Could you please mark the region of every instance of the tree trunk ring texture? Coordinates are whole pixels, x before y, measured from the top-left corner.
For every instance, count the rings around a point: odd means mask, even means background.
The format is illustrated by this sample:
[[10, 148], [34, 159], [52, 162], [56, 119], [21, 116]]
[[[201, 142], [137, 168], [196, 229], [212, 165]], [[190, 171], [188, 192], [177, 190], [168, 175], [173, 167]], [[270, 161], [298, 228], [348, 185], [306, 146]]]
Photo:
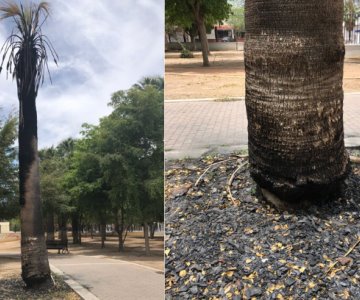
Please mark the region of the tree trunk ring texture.
[[290, 201], [297, 201], [312, 195], [318, 197], [331, 193], [349, 171], [349, 161], [344, 144], [343, 117], [343, 94], [342, 83], [343, 75], [344, 47], [342, 31], [343, 0], [247, 0], [245, 4], [246, 13], [245, 18], [247, 31], [245, 45], [246, 97], [246, 105], [248, 121], [250, 171], [252, 176], [260, 186], [272, 192], [283, 200]]

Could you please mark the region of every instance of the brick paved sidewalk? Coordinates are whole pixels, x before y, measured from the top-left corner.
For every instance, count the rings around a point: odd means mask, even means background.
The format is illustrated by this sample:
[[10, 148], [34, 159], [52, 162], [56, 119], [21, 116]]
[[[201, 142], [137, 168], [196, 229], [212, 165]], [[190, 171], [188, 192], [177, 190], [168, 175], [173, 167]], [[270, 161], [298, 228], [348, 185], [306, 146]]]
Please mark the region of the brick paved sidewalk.
[[[165, 101], [165, 159], [175, 159], [187, 157], [198, 157], [204, 154], [214, 152], [227, 153], [242, 149], [247, 148], [247, 123], [245, 105], [244, 100], [232, 101], [211, 101], [208, 99], [204, 101]], [[351, 94], [345, 94], [344, 111], [345, 142], [347, 146], [360, 146], [360, 93], [353, 93]]]

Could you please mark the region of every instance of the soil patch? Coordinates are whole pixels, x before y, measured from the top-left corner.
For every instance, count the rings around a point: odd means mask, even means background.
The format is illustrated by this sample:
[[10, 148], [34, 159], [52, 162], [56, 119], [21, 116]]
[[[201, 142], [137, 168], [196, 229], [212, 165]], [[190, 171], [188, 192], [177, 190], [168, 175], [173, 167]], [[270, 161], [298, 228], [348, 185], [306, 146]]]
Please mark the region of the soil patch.
[[[179, 57], [180, 53], [176, 52], [165, 53], [165, 100], [176, 99], [218, 98], [240, 97], [245, 95], [245, 79], [244, 58], [243, 51], [213, 51], [209, 58], [211, 66], [206, 68], [202, 66], [202, 59], [201, 52], [194, 52], [194, 58], [184, 59]], [[353, 59], [345, 60], [344, 69], [344, 92], [360, 92], [360, 59]]]
[[[320, 201], [297, 211], [279, 211], [261, 198], [246, 168], [236, 174], [231, 186], [232, 195], [238, 202], [234, 206], [226, 189], [228, 180], [244, 159], [231, 156], [217, 156], [188, 160], [166, 162], [166, 199], [165, 206], [166, 230], [165, 253], [166, 299], [178, 298], [185, 299], [320, 299], [360, 299], [360, 245], [356, 244], [360, 238], [360, 192], [358, 188], [360, 181], [360, 171], [357, 165], [353, 165], [352, 173], [344, 183], [342, 196], [325, 203]], [[225, 160], [212, 168], [203, 177], [198, 186], [194, 184], [204, 171], [212, 162]], [[359, 155], [359, 151], [351, 149], [352, 155]]]

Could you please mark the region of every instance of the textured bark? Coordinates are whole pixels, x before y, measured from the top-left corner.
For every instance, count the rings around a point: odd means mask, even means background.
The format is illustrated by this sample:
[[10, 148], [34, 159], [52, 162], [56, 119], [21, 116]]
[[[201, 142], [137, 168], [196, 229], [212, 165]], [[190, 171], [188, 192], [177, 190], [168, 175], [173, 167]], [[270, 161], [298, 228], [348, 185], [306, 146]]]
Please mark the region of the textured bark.
[[203, 66], [207, 67], [210, 66], [208, 55], [208, 43], [206, 33], [206, 29], [204, 21], [200, 16], [197, 20], [197, 24], [199, 31], [199, 36], [201, 44], [202, 53], [203, 61]]
[[144, 222], [144, 231], [145, 247], [145, 253], [146, 255], [150, 255], [150, 249], [149, 236], [148, 223], [146, 222]]
[[80, 225], [79, 218], [80, 220], [79, 213], [77, 212], [72, 215], [72, 230], [73, 244], [81, 244], [81, 236]]
[[158, 224], [151, 222], [153, 223], [149, 224], [150, 230], [150, 239], [154, 239], [155, 237], [155, 232], [157, 225]]
[[209, 61], [208, 55], [209, 51], [208, 43], [206, 33], [205, 19], [200, 10], [200, 5], [201, 5], [200, 1], [196, 1], [193, 5], [192, 10], [193, 8], [193, 14], [200, 40], [202, 53], [203, 61], [203, 66], [207, 67], [210, 66]]
[[[119, 252], [123, 252], [124, 250], [124, 236], [123, 238], [125, 224], [124, 223], [124, 209], [121, 208], [118, 212], [115, 213], [115, 231], [117, 232], [118, 236], [118, 246]], [[119, 214], [120, 212], [120, 216], [119, 218]]]
[[36, 285], [51, 284], [51, 279], [45, 240], [41, 207], [40, 192], [39, 163], [37, 141], [37, 117], [35, 101], [36, 97], [35, 88], [33, 84], [18, 87], [18, 94], [20, 106], [19, 115], [19, 192], [21, 209], [20, 213], [21, 227], [21, 251], [22, 277], [27, 286], [31, 287]]
[[291, 1], [277, 0], [246, 0], [245, 5], [245, 19], [247, 31], [245, 45], [246, 90], [246, 104], [248, 120], [249, 146], [249, 156], [252, 176], [261, 187], [267, 189], [284, 200], [296, 201], [303, 197], [322, 196], [333, 192], [339, 182], [346, 174], [349, 168], [348, 156], [344, 147], [343, 118], [343, 92], [342, 88], [344, 49], [342, 30], [343, 0], [337, 0], [295, 0]]
[[66, 241], [68, 240], [67, 235], [67, 218], [65, 214], [60, 214], [60, 216], [58, 218], [59, 230], [58, 234], [58, 238], [62, 241]]
[[49, 211], [47, 216], [46, 219], [46, 233], [47, 231], [46, 238], [48, 240], [54, 240], [54, 233], [55, 229], [54, 222], [54, 213], [51, 211]]
[[105, 223], [101, 223], [100, 225], [101, 241], [101, 248], [104, 248], [105, 247], [106, 235], [106, 225]]

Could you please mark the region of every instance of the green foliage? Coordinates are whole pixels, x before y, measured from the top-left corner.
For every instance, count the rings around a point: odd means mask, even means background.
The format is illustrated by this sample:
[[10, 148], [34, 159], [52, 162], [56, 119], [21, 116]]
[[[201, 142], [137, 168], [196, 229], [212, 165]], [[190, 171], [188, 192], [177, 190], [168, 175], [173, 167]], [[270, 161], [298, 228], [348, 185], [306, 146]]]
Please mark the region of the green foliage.
[[232, 12], [230, 16], [227, 21], [228, 24], [233, 26], [236, 34], [238, 37], [240, 34], [240, 33], [245, 31], [245, 16], [244, 7], [233, 7], [232, 10]]
[[10, 230], [16, 232], [20, 231], [20, 218], [18, 217], [16, 218], [14, 218], [10, 220]]
[[17, 176], [18, 172], [18, 167], [15, 161], [17, 152], [14, 144], [17, 136], [17, 118], [11, 115], [3, 122], [0, 121], [0, 219], [9, 219], [17, 216], [19, 211], [18, 196], [18, 180]]
[[[162, 220], [163, 216], [163, 95], [164, 87], [162, 78], [158, 77], [152, 80], [144, 79], [139, 84], [135, 85], [127, 91], [119, 91], [113, 94], [110, 105], [114, 107], [113, 113], [106, 119], [104, 119], [100, 125], [107, 129], [111, 134], [107, 136], [110, 139], [111, 143], [121, 156], [119, 163], [122, 167], [122, 171], [117, 169], [119, 180], [125, 171], [126, 177], [132, 179], [127, 184], [130, 193], [124, 195], [135, 201], [140, 209], [140, 218], [144, 220]], [[119, 188], [108, 182], [112, 190]], [[113, 137], [117, 137], [116, 141]]]
[[224, 20], [228, 18], [231, 12], [231, 5], [225, 0], [165, 0], [165, 19], [167, 24], [176, 25], [183, 27], [191, 27], [192, 23], [196, 23], [198, 17], [204, 18], [205, 24], [213, 25]]
[[344, 21], [346, 30], [351, 31], [354, 29], [356, 21], [360, 12], [360, 11], [359, 7], [356, 6], [353, 0], [346, 0], [344, 6]]
[[147, 77], [135, 84], [128, 90], [117, 91], [112, 96], [109, 105], [113, 107], [113, 111], [109, 116], [103, 117], [98, 125], [84, 124], [81, 133], [83, 137], [77, 140], [67, 139], [54, 148], [40, 150], [41, 188], [45, 214], [54, 213], [58, 216], [79, 216], [83, 224], [106, 223], [118, 224], [119, 232], [131, 224], [163, 220], [163, 100], [164, 82], [162, 77]]
[[54, 147], [43, 149], [39, 151], [41, 180], [40, 183], [44, 214], [53, 213], [57, 215], [71, 213], [74, 209], [70, 202], [70, 197], [67, 191], [64, 187], [64, 179], [68, 168], [69, 160], [65, 150], [64, 149], [64, 141], [55, 148]]
[[187, 49], [183, 49], [181, 52], [180, 57], [183, 58], [194, 58], [194, 57], [193, 53], [189, 50]]

